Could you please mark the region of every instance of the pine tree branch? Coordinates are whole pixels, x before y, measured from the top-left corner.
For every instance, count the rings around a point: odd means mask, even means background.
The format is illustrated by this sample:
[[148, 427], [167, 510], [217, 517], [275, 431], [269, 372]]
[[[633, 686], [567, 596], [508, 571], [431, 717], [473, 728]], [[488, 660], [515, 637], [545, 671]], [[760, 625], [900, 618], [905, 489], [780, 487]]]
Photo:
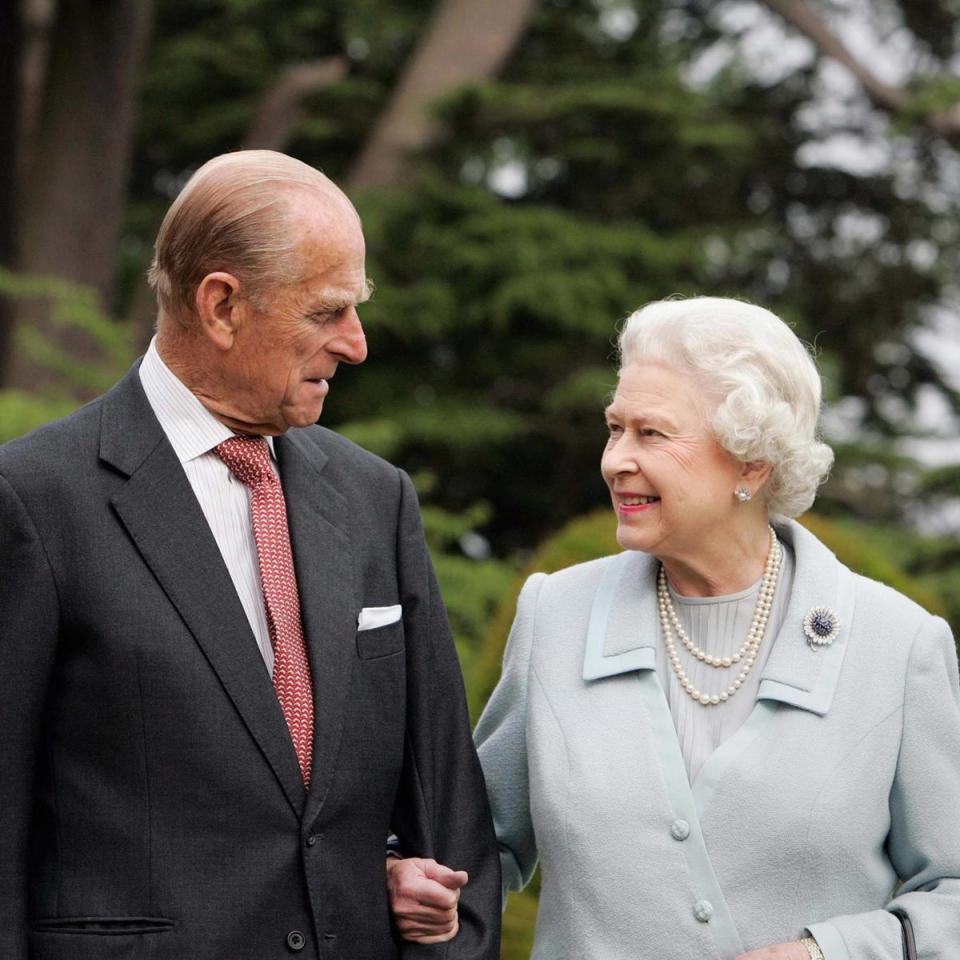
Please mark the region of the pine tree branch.
[[[905, 90], [884, 82], [856, 57], [820, 16], [801, 0], [757, 0], [765, 7], [775, 13], [814, 43], [821, 54], [829, 57], [844, 66], [854, 75], [873, 102], [882, 108], [894, 113], [900, 112], [910, 107], [912, 98]], [[955, 136], [960, 133], [960, 103], [948, 109], [927, 115], [924, 120], [930, 128], [945, 136]]]

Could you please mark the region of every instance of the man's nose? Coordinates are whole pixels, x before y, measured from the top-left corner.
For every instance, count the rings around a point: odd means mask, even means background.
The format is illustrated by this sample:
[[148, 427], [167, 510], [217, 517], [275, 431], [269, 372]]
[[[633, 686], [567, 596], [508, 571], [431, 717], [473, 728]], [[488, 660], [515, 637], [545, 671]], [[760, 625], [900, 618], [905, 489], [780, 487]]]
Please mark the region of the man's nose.
[[351, 364], [360, 364], [367, 358], [367, 345], [364, 331], [358, 314], [355, 308], [351, 308], [348, 316], [342, 322], [339, 330], [333, 342], [327, 348], [342, 361]]

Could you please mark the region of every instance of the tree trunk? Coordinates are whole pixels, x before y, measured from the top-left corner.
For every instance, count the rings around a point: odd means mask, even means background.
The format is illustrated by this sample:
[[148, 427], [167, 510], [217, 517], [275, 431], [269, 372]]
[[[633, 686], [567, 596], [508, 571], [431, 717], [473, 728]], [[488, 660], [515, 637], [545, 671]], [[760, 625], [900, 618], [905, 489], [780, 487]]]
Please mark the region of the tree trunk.
[[[20, 70], [22, 46], [22, 25], [19, 3], [0, 4], [0, 267], [10, 269], [16, 264], [15, 206], [20, 122]], [[0, 294], [0, 386], [4, 381], [10, 363], [12, 344], [13, 302]]]
[[494, 75], [520, 38], [536, 7], [536, 0], [440, 0], [422, 40], [400, 78], [389, 104], [375, 125], [348, 178], [349, 189], [395, 182], [402, 178], [404, 161], [409, 154], [426, 146], [437, 130], [428, 110], [432, 102], [465, 84], [486, 79]]
[[[109, 305], [125, 196], [139, 76], [151, 20], [153, 0], [60, 0], [51, 36], [46, 80], [34, 128], [31, 162], [22, 175], [19, 214], [19, 268], [25, 273], [54, 275], [92, 287], [105, 307]], [[72, 332], [52, 329], [46, 311], [34, 303], [17, 306], [17, 322], [34, 324], [82, 363], [94, 359], [89, 340]], [[13, 360], [11, 383], [25, 387], [44, 386], [43, 374], [19, 351]]]
[[20, 141], [17, 176], [22, 180], [26, 170], [31, 166], [41, 103], [48, 63], [51, 31], [55, 13], [55, 0], [20, 0], [21, 24], [21, 44], [19, 74], [19, 125]]
[[293, 129], [301, 115], [301, 103], [306, 96], [320, 91], [338, 82], [346, 75], [349, 65], [347, 59], [341, 55], [286, 67], [263, 93], [257, 111], [243, 143], [243, 149], [264, 149], [281, 151], [286, 147]]

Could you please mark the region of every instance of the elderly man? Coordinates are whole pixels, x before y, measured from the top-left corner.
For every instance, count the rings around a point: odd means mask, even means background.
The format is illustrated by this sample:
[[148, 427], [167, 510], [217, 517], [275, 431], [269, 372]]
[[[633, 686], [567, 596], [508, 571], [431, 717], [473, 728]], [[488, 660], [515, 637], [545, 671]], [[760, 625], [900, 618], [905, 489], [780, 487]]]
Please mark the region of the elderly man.
[[[316, 424], [339, 363], [360, 364], [367, 350], [356, 308], [369, 294], [361, 223], [346, 196], [319, 172], [279, 153], [252, 151], [220, 156], [199, 169], [173, 204], [159, 232], [151, 275], [160, 302], [156, 337], [143, 360], [107, 394], [70, 416], [0, 449], [0, 905], [0, 955], [6, 960], [266, 960], [288, 956], [371, 959], [430, 955], [492, 959], [498, 955], [499, 881], [496, 851], [480, 771], [473, 751], [457, 660], [421, 529], [414, 491], [406, 474]], [[459, 933], [447, 947], [404, 945], [391, 930], [385, 880], [385, 842], [391, 831], [425, 874], [437, 859], [460, 869], [440, 874], [452, 900], [469, 875], [459, 903]]]

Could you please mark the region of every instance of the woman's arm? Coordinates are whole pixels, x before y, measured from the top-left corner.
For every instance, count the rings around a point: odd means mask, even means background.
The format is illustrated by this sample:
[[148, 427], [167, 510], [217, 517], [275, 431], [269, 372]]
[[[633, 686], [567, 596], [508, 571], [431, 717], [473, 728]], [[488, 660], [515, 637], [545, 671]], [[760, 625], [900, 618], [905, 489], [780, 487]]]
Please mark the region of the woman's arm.
[[528, 579], [519, 597], [517, 612], [506, 647], [501, 678], [482, 715], [475, 731], [475, 739], [487, 786], [500, 855], [504, 899], [508, 890], [521, 890], [533, 875], [538, 859], [530, 806], [526, 731], [528, 688], [537, 606], [546, 575], [537, 573]]
[[960, 941], [960, 690], [956, 648], [948, 625], [940, 618], [930, 618], [916, 635], [910, 655], [905, 682], [900, 753], [890, 799], [891, 822], [887, 842], [888, 855], [902, 881], [894, 899], [882, 910], [836, 917], [810, 927], [827, 960], [855, 960], [862, 956], [899, 960], [902, 956], [901, 924], [890, 911], [897, 908], [911, 918], [920, 954], [928, 960], [954, 960]]
[[[904, 687], [900, 752], [890, 796], [890, 825], [887, 838], [887, 854], [902, 881], [894, 898], [882, 909], [833, 917], [808, 927], [826, 960], [859, 960], [862, 956], [880, 960], [900, 960], [903, 956], [901, 925], [892, 910], [902, 911], [911, 919], [921, 956], [928, 960], [955, 960], [960, 939], [960, 690], [956, 649], [949, 627], [942, 619], [930, 617], [918, 632], [910, 652]], [[749, 952], [736, 960], [793, 960], [796, 944], [785, 944]], [[795, 955], [806, 960], [805, 951]]]
[[[532, 877], [537, 861], [536, 843], [529, 808], [526, 733], [527, 686], [537, 603], [545, 575], [537, 574], [528, 579], [520, 595], [517, 612], [506, 646], [501, 678], [477, 726], [475, 737], [484, 774], [500, 852], [504, 898], [508, 889], [520, 889]], [[413, 862], [401, 860], [388, 864], [390, 901], [395, 923], [404, 939], [433, 944], [456, 936], [456, 894], [442, 864], [421, 868]]]

